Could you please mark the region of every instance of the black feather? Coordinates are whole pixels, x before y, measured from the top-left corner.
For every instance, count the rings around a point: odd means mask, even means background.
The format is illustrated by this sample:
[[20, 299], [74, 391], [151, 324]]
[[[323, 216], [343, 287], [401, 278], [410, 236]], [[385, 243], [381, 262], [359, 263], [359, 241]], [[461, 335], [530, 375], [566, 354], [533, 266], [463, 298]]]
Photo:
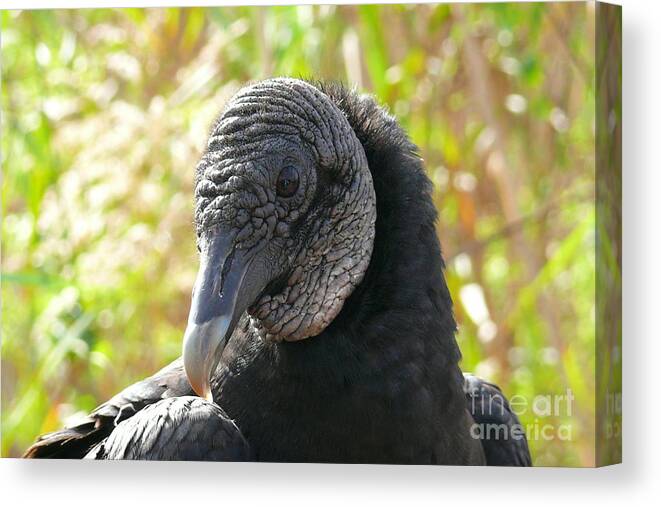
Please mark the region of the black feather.
[[165, 399], [146, 407], [135, 415], [121, 422], [108, 437], [92, 449], [86, 457], [92, 459], [170, 460], [248, 461], [252, 458], [250, 448], [239, 430], [218, 405], [193, 396], [185, 396]]
[[48, 458], [79, 459], [86, 455], [90, 449], [107, 437], [119, 423], [130, 417], [145, 407], [166, 398], [191, 395], [193, 392], [183, 370], [182, 359], [178, 359], [150, 377], [128, 387], [98, 407], [87, 417], [75, 426], [42, 436], [23, 455], [28, 458]]
[[532, 466], [531, 458], [525, 433], [517, 416], [512, 410], [507, 400], [498, 386], [471, 375], [465, 375], [465, 392], [469, 410], [476, 424], [475, 434], [480, 435], [488, 465], [497, 466]]

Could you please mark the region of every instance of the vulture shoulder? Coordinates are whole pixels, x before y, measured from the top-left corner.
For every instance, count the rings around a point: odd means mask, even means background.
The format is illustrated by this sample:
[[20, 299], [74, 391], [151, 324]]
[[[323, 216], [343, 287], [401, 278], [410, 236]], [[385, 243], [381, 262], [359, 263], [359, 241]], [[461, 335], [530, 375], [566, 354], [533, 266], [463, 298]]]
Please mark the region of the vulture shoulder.
[[473, 430], [474, 434], [480, 438], [488, 466], [532, 466], [531, 456], [524, 430], [517, 416], [511, 408], [508, 401], [498, 386], [469, 374], [464, 374], [464, 389], [468, 409], [472, 416], [475, 423]]
[[118, 425], [147, 406], [158, 402], [164, 399], [194, 394], [185, 374], [181, 357], [153, 375], [128, 387], [98, 407], [76, 425], [41, 436], [26, 452], [24, 458], [46, 458], [81, 459], [94, 447], [108, 437]]
[[249, 445], [235, 424], [219, 406], [196, 396], [184, 396], [161, 400], [140, 410], [136, 415], [120, 422], [107, 438], [92, 449], [84, 458], [88, 459], [173, 460], [202, 461], [250, 461], [252, 457]]

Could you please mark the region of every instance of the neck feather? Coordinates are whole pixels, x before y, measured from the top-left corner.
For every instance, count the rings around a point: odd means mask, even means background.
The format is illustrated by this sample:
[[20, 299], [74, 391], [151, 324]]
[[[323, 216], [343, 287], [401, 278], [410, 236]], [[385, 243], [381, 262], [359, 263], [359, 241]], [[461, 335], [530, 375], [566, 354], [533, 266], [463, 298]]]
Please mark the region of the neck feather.
[[449, 363], [456, 364], [461, 356], [454, 336], [456, 327], [452, 309], [452, 302], [443, 273], [444, 264], [435, 226], [438, 216], [431, 197], [432, 184], [426, 175], [416, 147], [394, 119], [369, 96], [361, 96], [338, 85], [316, 84], [344, 113], [364, 149], [372, 176], [376, 199], [377, 214], [374, 245], [371, 261], [363, 280], [346, 302], [342, 311], [328, 328], [329, 333], [341, 328], [345, 335], [348, 327], [354, 327], [353, 337], [363, 336], [368, 340], [392, 339], [393, 335], [416, 346], [423, 342], [434, 342], [441, 346]]

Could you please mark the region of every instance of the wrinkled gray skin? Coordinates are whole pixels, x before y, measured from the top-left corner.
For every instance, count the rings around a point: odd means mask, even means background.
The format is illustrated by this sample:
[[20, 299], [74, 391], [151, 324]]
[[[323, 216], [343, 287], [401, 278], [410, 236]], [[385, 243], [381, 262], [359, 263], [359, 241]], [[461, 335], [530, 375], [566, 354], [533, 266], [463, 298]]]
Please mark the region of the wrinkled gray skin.
[[[208, 380], [241, 313], [247, 309], [253, 325], [263, 339], [275, 341], [297, 341], [320, 334], [341, 310], [344, 302], [361, 281], [369, 263], [373, 246], [376, 204], [371, 176], [363, 148], [342, 112], [319, 90], [302, 81], [282, 78], [264, 81], [243, 89], [233, 97], [212, 129], [207, 149], [197, 168], [195, 195], [196, 201], [195, 216], [201, 260], [184, 346], [184, 363], [191, 384], [198, 394], [210, 398]], [[277, 196], [276, 187], [280, 171], [287, 166], [294, 167], [299, 177], [299, 187], [291, 197]]]
[[[209, 150], [199, 164], [196, 191], [196, 220], [200, 235], [214, 226], [228, 227], [237, 231], [235, 243], [238, 248], [258, 250], [267, 244], [270, 249], [263, 255], [274, 275], [279, 271], [288, 276], [286, 284], [278, 293], [261, 297], [250, 309], [253, 324], [265, 339], [294, 341], [318, 335], [341, 310], [343, 302], [361, 280], [369, 262], [373, 244], [376, 213], [374, 189], [363, 149], [342, 113], [319, 91], [306, 83], [289, 79], [279, 79], [264, 82], [244, 90], [233, 98], [214, 128], [209, 141]], [[298, 191], [291, 198], [278, 198], [274, 188], [279, 169], [292, 164], [300, 169], [301, 182]], [[332, 180], [329, 195], [319, 196], [316, 210], [309, 210], [317, 192], [317, 181], [322, 178]], [[305, 220], [295, 231], [293, 227], [302, 216]], [[334, 207], [320, 206], [322, 201], [334, 203]]]

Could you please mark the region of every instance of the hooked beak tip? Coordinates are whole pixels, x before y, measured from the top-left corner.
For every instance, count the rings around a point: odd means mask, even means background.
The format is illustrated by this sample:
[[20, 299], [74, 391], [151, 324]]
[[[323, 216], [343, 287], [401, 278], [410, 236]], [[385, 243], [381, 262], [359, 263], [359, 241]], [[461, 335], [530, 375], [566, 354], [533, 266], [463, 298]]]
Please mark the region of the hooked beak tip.
[[195, 382], [191, 382], [189, 376], [189, 381], [195, 393], [200, 397], [210, 402], [213, 402], [213, 395], [211, 389], [210, 382], [208, 381]]
[[187, 375], [192, 388], [195, 393], [200, 397], [210, 402], [213, 402], [213, 396], [211, 390], [210, 381], [195, 381], [187, 371]]
[[215, 402], [214, 401], [212, 393], [209, 387], [203, 397], [205, 400], [211, 403]]
[[224, 350], [237, 322], [249, 304], [255, 300], [263, 288], [264, 276], [261, 271], [251, 269], [253, 254], [236, 248], [234, 244], [234, 233], [213, 233], [204, 243], [201, 255], [200, 266], [193, 291], [189, 316], [183, 342], [183, 361], [186, 375], [193, 390], [201, 397], [209, 401], [213, 400], [210, 384]]
[[189, 323], [184, 337], [183, 352], [184, 368], [190, 384], [194, 391], [201, 397], [212, 403], [213, 399], [210, 384], [210, 378], [218, 363], [226, 342], [229, 325], [229, 318], [219, 317], [201, 324]]

